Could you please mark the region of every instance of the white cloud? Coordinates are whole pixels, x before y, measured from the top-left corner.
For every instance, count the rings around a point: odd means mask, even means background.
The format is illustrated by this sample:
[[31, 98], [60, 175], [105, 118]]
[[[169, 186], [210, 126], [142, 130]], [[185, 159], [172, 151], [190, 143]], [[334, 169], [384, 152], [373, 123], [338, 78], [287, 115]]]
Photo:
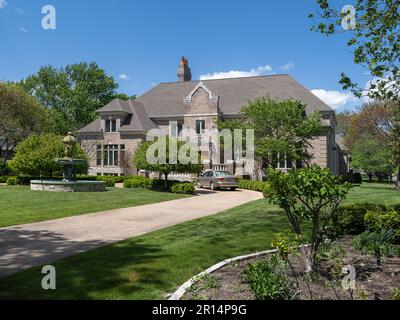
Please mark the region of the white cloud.
[[310, 91], [319, 98], [333, 109], [338, 109], [347, 105], [351, 103], [357, 102], [359, 99], [355, 97], [352, 93], [346, 93], [338, 91], [329, 91], [322, 89], [315, 89]]
[[200, 80], [226, 79], [227, 78], [236, 78], [245, 77], [260, 76], [273, 74], [272, 66], [268, 65], [264, 65], [266, 66], [261, 66], [257, 68], [254, 68], [249, 71], [238, 71], [234, 70], [226, 72], [218, 72], [202, 75], [200, 76]]
[[125, 74], [122, 74], [118, 76], [119, 78], [120, 79], [125, 81], [129, 81], [130, 79], [130, 77], [129, 76]]
[[[22, 14], [20, 15], [24, 14], [24, 11], [18, 8], [16, 10], [18, 14]], [[1, 1], [2, 0], [0, 0], [0, 1]]]
[[0, 0], [0, 8], [4, 8], [7, 4], [6, 0]]
[[295, 64], [292, 62], [288, 62], [287, 64], [280, 67], [281, 70], [287, 72], [288, 72], [295, 67]]
[[21, 32], [27, 33], [28, 31], [26, 28], [22, 27], [20, 29]]

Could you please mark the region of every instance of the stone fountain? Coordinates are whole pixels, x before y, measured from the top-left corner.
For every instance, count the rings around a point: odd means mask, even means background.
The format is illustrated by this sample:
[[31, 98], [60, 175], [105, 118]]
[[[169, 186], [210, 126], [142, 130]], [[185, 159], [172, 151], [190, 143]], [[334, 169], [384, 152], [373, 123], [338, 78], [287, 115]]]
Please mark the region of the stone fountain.
[[106, 184], [102, 181], [77, 181], [76, 176], [76, 167], [79, 165], [85, 164], [85, 160], [81, 159], [75, 159], [76, 155], [77, 145], [78, 141], [70, 131], [67, 136], [63, 138], [64, 150], [64, 157], [60, 159], [55, 159], [55, 162], [63, 166], [63, 180], [31, 180], [31, 190], [38, 191], [67, 192], [100, 192], [105, 191]]

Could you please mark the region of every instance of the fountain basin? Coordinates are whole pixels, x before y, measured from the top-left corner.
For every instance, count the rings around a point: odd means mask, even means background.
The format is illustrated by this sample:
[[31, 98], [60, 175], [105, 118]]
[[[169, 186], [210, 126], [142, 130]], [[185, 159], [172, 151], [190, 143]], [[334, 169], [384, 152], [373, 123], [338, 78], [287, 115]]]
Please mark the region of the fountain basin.
[[51, 180], [31, 180], [31, 190], [36, 191], [62, 192], [102, 192], [106, 191], [106, 183], [102, 181], [73, 181]]

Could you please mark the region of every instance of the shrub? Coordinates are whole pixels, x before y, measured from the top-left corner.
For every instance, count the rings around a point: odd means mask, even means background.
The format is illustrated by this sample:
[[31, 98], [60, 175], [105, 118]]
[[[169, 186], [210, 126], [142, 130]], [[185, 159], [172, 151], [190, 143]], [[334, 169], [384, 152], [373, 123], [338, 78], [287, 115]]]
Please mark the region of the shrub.
[[364, 219], [366, 228], [370, 231], [377, 231], [382, 229], [391, 230], [395, 230], [396, 242], [400, 241], [400, 212], [393, 210], [387, 210], [385, 211], [368, 211]]
[[151, 179], [141, 176], [133, 176], [123, 182], [124, 184], [124, 188], [139, 188], [152, 189], [152, 184]]
[[383, 249], [387, 250], [388, 247], [393, 243], [395, 236], [394, 230], [388, 230], [382, 229], [379, 231], [372, 231], [374, 232], [367, 231], [363, 233], [354, 239], [353, 245], [356, 250], [364, 250], [368, 253], [373, 252], [375, 256], [377, 266], [382, 266], [381, 261], [382, 253]]
[[366, 230], [365, 221], [365, 216], [368, 211], [386, 210], [386, 206], [368, 203], [361, 203], [357, 204], [341, 206], [333, 217], [333, 228], [337, 234], [343, 234], [358, 235]]
[[286, 264], [275, 255], [269, 260], [267, 260], [250, 264], [243, 272], [244, 280], [250, 284], [251, 290], [254, 294], [257, 300], [293, 300], [297, 298], [298, 293], [292, 280], [286, 273]]
[[252, 190], [254, 191], [263, 192], [267, 191], [269, 187], [269, 183], [261, 181], [245, 180], [239, 180], [239, 188], [242, 189]]
[[3, 175], [1, 176], [0, 177], [0, 183], [6, 183], [8, 179], [10, 176], [8, 175]]
[[19, 184], [16, 182], [18, 182], [18, 178], [14, 176], [10, 176], [12, 177], [8, 177], [6, 183], [6, 184], [10, 186], [13, 185], [15, 185]]
[[171, 189], [172, 193], [181, 194], [193, 194], [195, 191], [195, 187], [193, 183], [176, 183], [178, 184], [174, 184]]

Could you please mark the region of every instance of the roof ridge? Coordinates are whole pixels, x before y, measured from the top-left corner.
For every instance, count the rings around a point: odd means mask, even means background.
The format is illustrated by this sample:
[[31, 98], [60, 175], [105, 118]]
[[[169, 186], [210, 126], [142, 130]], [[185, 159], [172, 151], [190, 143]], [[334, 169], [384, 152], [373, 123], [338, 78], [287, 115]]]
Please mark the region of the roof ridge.
[[279, 76], [287, 76], [291, 77], [291, 75], [287, 73], [283, 73], [281, 74], [261, 75], [256, 76], [238, 77], [227, 78], [213, 79], [206, 79], [200, 80], [202, 79], [187, 81], [181, 81], [165, 82], [161, 82], [157, 85], [166, 84], [170, 84], [189, 83], [193, 83], [207, 81], [212, 81], [231, 80], [245, 79], [258, 78], [263, 78]]

